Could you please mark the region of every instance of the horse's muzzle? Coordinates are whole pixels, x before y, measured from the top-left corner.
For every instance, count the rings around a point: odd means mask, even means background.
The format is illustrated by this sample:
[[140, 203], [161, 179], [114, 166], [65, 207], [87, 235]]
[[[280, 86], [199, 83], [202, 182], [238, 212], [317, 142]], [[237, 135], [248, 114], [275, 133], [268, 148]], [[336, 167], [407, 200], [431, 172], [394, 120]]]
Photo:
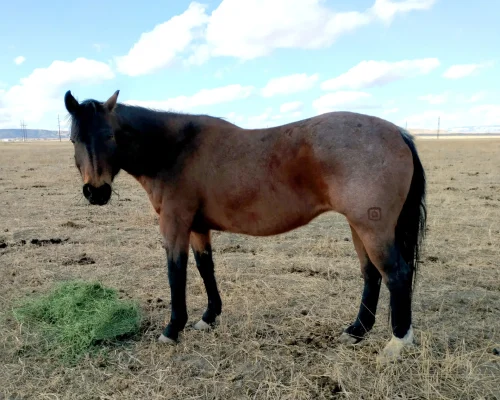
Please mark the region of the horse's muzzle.
[[98, 187], [95, 187], [87, 183], [83, 185], [83, 193], [85, 197], [89, 202], [90, 204], [97, 205], [104, 205], [108, 203], [110, 199], [112, 192], [111, 186], [106, 183]]

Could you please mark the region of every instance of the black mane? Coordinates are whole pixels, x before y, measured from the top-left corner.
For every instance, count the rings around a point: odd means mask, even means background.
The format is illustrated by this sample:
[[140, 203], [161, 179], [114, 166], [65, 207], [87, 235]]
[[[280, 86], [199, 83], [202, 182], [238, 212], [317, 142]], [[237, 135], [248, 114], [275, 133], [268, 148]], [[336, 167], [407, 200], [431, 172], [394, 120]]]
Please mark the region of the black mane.
[[121, 124], [125, 124], [136, 131], [144, 131], [155, 132], [158, 134], [165, 134], [165, 125], [169, 122], [177, 124], [188, 123], [200, 123], [212, 121], [218, 121], [235, 126], [223, 118], [210, 116], [203, 114], [193, 114], [160, 110], [141, 106], [117, 103], [114, 112]]
[[157, 110], [139, 106], [118, 103], [115, 108], [114, 113], [120, 126], [127, 129], [130, 132], [143, 132], [148, 135], [155, 136], [164, 136], [167, 132], [165, 131], [168, 121], [179, 120], [188, 116], [183, 114]]
[[160, 173], [173, 177], [179, 174], [182, 169], [184, 160], [197, 151], [205, 127], [213, 122], [234, 125], [220, 118], [208, 116], [166, 111], [161, 111], [139, 106], [118, 103], [113, 112], [116, 118], [119, 128], [115, 133], [116, 139], [121, 157], [122, 168], [133, 175], [155, 176]]

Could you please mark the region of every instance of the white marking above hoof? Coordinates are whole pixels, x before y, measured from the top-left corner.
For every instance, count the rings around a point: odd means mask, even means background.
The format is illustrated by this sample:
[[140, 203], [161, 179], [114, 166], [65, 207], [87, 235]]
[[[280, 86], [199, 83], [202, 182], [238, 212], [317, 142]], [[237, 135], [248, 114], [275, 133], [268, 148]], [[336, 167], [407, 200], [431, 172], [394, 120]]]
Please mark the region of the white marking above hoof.
[[197, 322], [194, 326], [194, 329], [201, 331], [207, 331], [210, 329], [210, 325], [201, 319], [201, 320]]
[[171, 345], [175, 345], [176, 343], [177, 342], [170, 338], [169, 338], [162, 334], [161, 334], [158, 339], [158, 343], [159, 342]]
[[403, 338], [398, 338], [393, 335], [391, 339], [387, 345], [386, 345], [381, 354], [377, 355], [377, 361], [381, 363], [386, 363], [391, 362], [397, 360], [400, 356], [403, 349], [412, 345], [414, 336], [412, 327], [411, 326], [407, 333]]
[[346, 332], [344, 332], [340, 335], [339, 339], [340, 343], [348, 345], [353, 345], [357, 343], [358, 341], [358, 339], [352, 336]]

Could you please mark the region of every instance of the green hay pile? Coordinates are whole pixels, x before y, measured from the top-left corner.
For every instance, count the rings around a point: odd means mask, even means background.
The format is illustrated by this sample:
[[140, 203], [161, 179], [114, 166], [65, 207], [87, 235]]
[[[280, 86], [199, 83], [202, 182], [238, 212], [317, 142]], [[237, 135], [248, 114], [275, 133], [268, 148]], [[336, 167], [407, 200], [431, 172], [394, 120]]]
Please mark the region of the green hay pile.
[[27, 332], [31, 339], [35, 339], [37, 343], [29, 345], [33, 349], [44, 350], [49, 352], [65, 361], [74, 362], [86, 353], [99, 350], [99, 345], [115, 343], [121, 339], [139, 333], [141, 318], [140, 309], [137, 303], [131, 301], [119, 300], [117, 292], [113, 289], [104, 287], [99, 283], [78, 281], [61, 284], [49, 293], [40, 297], [27, 299], [18, 307], [14, 311], [15, 318], [24, 325], [23, 330]]

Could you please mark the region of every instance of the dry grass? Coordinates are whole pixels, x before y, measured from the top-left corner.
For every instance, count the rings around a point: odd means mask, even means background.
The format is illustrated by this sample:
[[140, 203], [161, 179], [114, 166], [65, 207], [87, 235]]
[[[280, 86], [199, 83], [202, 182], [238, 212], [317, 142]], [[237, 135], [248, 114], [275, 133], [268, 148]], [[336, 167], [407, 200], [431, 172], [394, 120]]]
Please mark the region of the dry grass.
[[[429, 230], [414, 302], [414, 324], [417, 344], [402, 362], [384, 367], [377, 366], [374, 358], [391, 336], [387, 320], [387, 289], [382, 290], [378, 320], [370, 338], [354, 349], [337, 343], [338, 333], [356, 317], [363, 283], [347, 225], [340, 215], [324, 214], [305, 227], [274, 238], [255, 238], [222, 233], [214, 235], [215, 261], [224, 309], [218, 329], [206, 334], [186, 328], [178, 347], [164, 347], [155, 341], [169, 315], [169, 290], [158, 227], [144, 191], [130, 176], [121, 173], [116, 182], [117, 195], [108, 207], [91, 207], [82, 200], [79, 176], [72, 162], [72, 147], [68, 143], [0, 144], [0, 305], [4, 315], [0, 328], [0, 394], [7, 398], [66, 399], [493, 399], [500, 399], [500, 357], [492, 353], [500, 344], [500, 141], [418, 141], [429, 182]], [[72, 279], [97, 280], [120, 291], [123, 298], [138, 299], [146, 316], [141, 339], [130, 346], [113, 351], [107, 358], [88, 358], [71, 368], [61, 366], [49, 357], [29, 357], [23, 353], [23, 330], [9, 314], [16, 299], [47, 291], [57, 282]], [[200, 318], [206, 302], [204, 289], [190, 256], [188, 278], [188, 310], [191, 324]]]

